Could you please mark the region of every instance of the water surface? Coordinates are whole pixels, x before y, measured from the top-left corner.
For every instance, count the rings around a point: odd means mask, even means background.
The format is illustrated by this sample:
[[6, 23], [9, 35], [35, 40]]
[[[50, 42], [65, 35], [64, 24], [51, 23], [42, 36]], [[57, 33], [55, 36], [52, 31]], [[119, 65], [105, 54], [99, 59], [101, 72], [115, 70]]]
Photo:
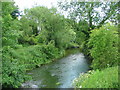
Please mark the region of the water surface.
[[34, 79], [25, 83], [24, 82], [24, 86], [26, 83], [26, 85], [28, 84], [32, 85], [36, 87], [43, 88], [70, 88], [74, 87], [72, 85], [73, 80], [79, 76], [80, 74], [85, 72], [88, 71], [89, 67], [88, 63], [87, 62], [87, 61], [82, 53], [74, 53], [76, 54], [72, 54], [59, 60], [56, 60], [56, 61], [46, 65], [42, 66], [39, 68], [34, 69], [27, 74], [30, 74], [33, 78]]

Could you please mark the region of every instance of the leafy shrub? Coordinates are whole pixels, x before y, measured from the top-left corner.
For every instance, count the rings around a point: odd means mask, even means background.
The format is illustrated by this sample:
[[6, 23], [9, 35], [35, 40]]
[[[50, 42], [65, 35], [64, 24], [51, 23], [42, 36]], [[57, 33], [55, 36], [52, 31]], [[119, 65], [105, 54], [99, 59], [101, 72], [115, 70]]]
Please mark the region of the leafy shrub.
[[77, 88], [118, 88], [119, 87], [118, 78], [118, 66], [114, 67], [107, 68], [101, 71], [97, 70], [96, 71], [92, 70], [94, 71], [89, 71], [88, 73], [80, 75], [79, 78], [75, 79], [73, 83], [73, 85]]
[[85, 21], [81, 21], [78, 23], [76, 23], [75, 31], [76, 33], [76, 37], [75, 42], [80, 45], [86, 40], [88, 36], [87, 35], [89, 31], [87, 30], [89, 30], [89, 26], [87, 22]]
[[42, 30], [40, 34], [35, 37], [35, 39], [36, 39], [38, 43], [46, 44], [48, 42], [47, 37], [48, 39], [48, 32], [46, 30]]
[[32, 59], [26, 60], [25, 59], [26, 63], [28, 63], [31, 67], [31, 64], [37, 66], [35, 65], [40, 66], [42, 64], [44, 64], [52, 62], [52, 60], [57, 58], [60, 57], [58, 49], [52, 44], [50, 43], [47, 45], [37, 45], [27, 48], [26, 50], [29, 54], [31, 58], [32, 56]]
[[8, 46], [3, 48], [2, 61], [2, 67], [3, 65], [2, 70], [2, 83], [3, 87], [16, 87], [16, 88], [20, 86], [21, 84], [22, 83], [26, 80], [30, 78], [29, 76], [25, 75], [25, 68], [23, 64], [22, 66], [19, 62], [20, 60], [16, 58], [16, 59], [11, 56], [11, 52], [13, 49]]
[[[5, 46], [3, 49], [3, 53], [2, 57], [3, 61], [3, 66], [2, 70], [3, 78], [2, 80], [4, 88], [5, 87], [11, 87], [9, 86], [15, 87], [19, 87], [21, 84], [22, 83], [27, 79], [28, 79], [28, 75], [27, 77], [25, 73], [27, 70], [30, 70], [36, 67], [37, 66], [41, 66], [39, 65], [44, 64], [52, 62], [52, 60], [57, 58], [61, 57], [63, 53], [60, 51], [54, 46], [54, 42], [51, 42], [47, 45], [37, 45], [26, 47], [24, 47], [20, 46], [21, 47], [23, 48], [14, 49], [8, 46]], [[19, 47], [19, 45], [17, 45], [18, 47]]]
[[61, 57], [63, 53], [60, 54], [60, 50], [59, 52], [58, 47], [57, 49], [51, 41], [48, 45], [43, 45], [45, 44], [40, 45], [36, 45], [27, 47], [20, 48], [15, 50], [12, 50], [11, 53], [12, 55], [11, 56], [16, 59], [20, 59], [19, 60], [22, 66], [22, 64], [24, 64], [26, 68], [26, 70], [30, 70], [36, 67], [36, 66], [40, 66], [41, 64], [45, 64], [51, 62], [53, 61], [51, 60]]
[[14, 5], [14, 2], [2, 2], [2, 11], [1, 16], [2, 14], [2, 21], [1, 19], [2, 26], [1, 24], [2, 28], [2, 46], [14, 46], [14, 44], [17, 44], [17, 39], [20, 35], [20, 30], [19, 32], [20, 27], [20, 23], [19, 20], [15, 19], [14, 20], [10, 14], [16, 9], [18, 8]]
[[117, 26], [113, 26], [113, 25], [108, 24], [104, 26], [99, 29], [92, 30], [92, 34], [91, 32], [90, 37], [88, 44], [88, 47], [91, 48], [90, 51], [90, 55], [91, 55], [93, 59], [91, 67], [94, 69], [100, 69], [116, 65], [118, 64], [118, 37]]

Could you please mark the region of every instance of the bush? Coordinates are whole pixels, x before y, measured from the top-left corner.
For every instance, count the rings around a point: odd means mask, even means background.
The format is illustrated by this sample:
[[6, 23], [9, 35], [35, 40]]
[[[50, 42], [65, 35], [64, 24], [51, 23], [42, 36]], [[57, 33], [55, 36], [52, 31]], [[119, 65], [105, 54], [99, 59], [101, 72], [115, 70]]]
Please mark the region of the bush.
[[91, 55], [93, 59], [91, 67], [94, 69], [100, 69], [108, 67], [114, 66], [118, 64], [118, 41], [117, 26], [113, 26], [113, 25], [108, 24], [104, 26], [99, 29], [92, 30], [92, 34], [91, 32], [90, 37], [88, 44], [89, 49], [90, 47], [89, 52], [90, 50], [90, 55]]
[[58, 53], [61, 52], [57, 50], [59, 49], [57, 48], [51, 43], [47, 44], [49, 45], [37, 45], [27, 48], [26, 49], [26, 50], [30, 56], [32, 58], [28, 60], [25, 60], [27, 64], [28, 63], [31, 67], [31, 64], [37, 66], [41, 66], [39, 65], [44, 64], [52, 62], [52, 60], [57, 58], [61, 57], [61, 54]]
[[[60, 51], [54, 46], [54, 42], [51, 42], [47, 45], [36, 45], [27, 47], [23, 47], [18, 45], [15, 45], [18, 46], [18, 50], [17, 47], [14, 48], [16, 49], [9, 47], [11, 46], [4, 46], [2, 51], [3, 53], [2, 52], [3, 61], [2, 59], [3, 65], [2, 72], [3, 80], [2, 78], [3, 87], [13, 87], [17, 88], [22, 84], [20, 83], [26, 82], [24, 81], [30, 78], [30, 77], [25, 74], [27, 70], [30, 70], [36, 67], [37, 66], [41, 66], [39, 65], [44, 64], [52, 62], [52, 60], [57, 58], [61, 57], [63, 53]], [[20, 48], [21, 47], [23, 48]]]
[[22, 66], [19, 62], [20, 60], [16, 58], [16, 59], [11, 56], [11, 52], [13, 49], [8, 46], [9, 47], [5, 47], [3, 48], [2, 61], [2, 67], [3, 65], [2, 70], [2, 83], [3, 87], [14, 87], [18, 88], [21, 84], [22, 83], [26, 80], [30, 78], [29, 76], [25, 75], [25, 68], [23, 64]]
[[101, 71], [97, 70], [96, 71], [92, 70], [94, 71], [89, 71], [88, 73], [80, 75], [80, 77], [76, 79], [75, 79], [73, 83], [74, 87], [79, 88], [118, 88], [119, 87], [118, 78], [118, 66], [115, 67], [107, 68]]
[[44, 64], [52, 62], [52, 60], [58, 58], [62, 56], [62, 52], [60, 55], [60, 50], [59, 52], [58, 48], [55, 47], [53, 43], [50, 42], [48, 45], [43, 45], [45, 44], [39, 45], [37, 45], [26, 47], [21, 48], [14, 50], [11, 51], [11, 57], [12, 57], [16, 59], [20, 59], [17, 61], [20, 61], [21, 65], [24, 64], [26, 68], [26, 70], [30, 70], [36, 67], [37, 66], [41, 66], [39, 65]]

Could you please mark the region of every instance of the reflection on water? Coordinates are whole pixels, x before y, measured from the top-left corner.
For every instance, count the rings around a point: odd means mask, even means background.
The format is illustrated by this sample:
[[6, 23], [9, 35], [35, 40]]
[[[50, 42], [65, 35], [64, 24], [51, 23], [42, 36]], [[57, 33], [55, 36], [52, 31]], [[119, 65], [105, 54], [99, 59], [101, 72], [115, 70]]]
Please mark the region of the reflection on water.
[[23, 84], [25, 88], [26, 87], [29, 85], [31, 87], [38, 88], [36, 87], [42, 88], [40, 87], [45, 88], [72, 88], [72, 83], [73, 79], [74, 79], [80, 75], [80, 73], [82, 73], [88, 71], [89, 67], [88, 68], [88, 64], [83, 54], [81, 53], [75, 53], [77, 54], [72, 54], [68, 56], [54, 62], [44, 66], [42, 66], [39, 68], [37, 68], [33, 70], [28, 73], [29, 74], [33, 77], [33, 80], [27, 82]]

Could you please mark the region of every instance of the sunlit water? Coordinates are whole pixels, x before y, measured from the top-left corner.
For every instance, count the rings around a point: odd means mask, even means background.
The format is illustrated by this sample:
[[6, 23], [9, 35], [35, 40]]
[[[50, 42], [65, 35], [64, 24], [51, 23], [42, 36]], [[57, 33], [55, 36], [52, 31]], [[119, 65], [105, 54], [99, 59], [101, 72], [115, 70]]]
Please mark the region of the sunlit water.
[[88, 63], [87, 62], [87, 61], [82, 53], [75, 53], [77, 54], [72, 54], [59, 60], [56, 60], [56, 61], [46, 65], [42, 66], [39, 68], [37, 68], [33, 70], [28, 73], [29, 74], [33, 77], [33, 80], [27, 82], [22, 85], [24, 87], [43, 88], [70, 88], [74, 87], [72, 85], [73, 80], [79, 76], [80, 74], [85, 72], [88, 71], [89, 67]]

